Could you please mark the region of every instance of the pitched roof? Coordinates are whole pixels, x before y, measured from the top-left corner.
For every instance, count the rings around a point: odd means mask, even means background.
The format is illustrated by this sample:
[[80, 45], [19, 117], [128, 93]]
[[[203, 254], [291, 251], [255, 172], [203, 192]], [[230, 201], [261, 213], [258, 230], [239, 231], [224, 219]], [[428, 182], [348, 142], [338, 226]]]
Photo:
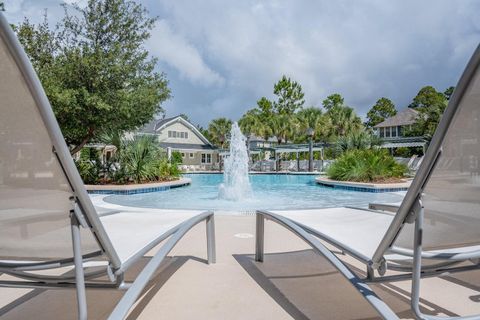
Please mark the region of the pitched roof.
[[156, 119], [147, 124], [142, 128], [138, 130], [139, 133], [144, 134], [158, 134], [161, 129], [170, 123], [178, 122], [182, 122], [186, 126], [200, 138], [204, 143], [208, 145], [212, 145], [208, 139], [191, 123], [180, 115], [178, 116], [161, 119]]
[[415, 110], [412, 108], [406, 108], [395, 115], [386, 119], [382, 122], [374, 126], [374, 128], [397, 126], [399, 126], [410, 125], [414, 123], [419, 113], [419, 112]]
[[164, 124], [176, 118], [177, 117], [169, 117], [171, 118], [155, 119], [153, 120], [140, 129], [139, 128], [139, 132], [144, 133], [156, 133], [156, 130]]

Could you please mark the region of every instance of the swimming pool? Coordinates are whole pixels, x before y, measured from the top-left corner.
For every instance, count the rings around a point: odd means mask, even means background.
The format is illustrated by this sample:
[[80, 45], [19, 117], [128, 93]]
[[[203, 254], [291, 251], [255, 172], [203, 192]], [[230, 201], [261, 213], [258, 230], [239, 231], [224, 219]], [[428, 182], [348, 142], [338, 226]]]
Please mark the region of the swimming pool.
[[401, 201], [405, 192], [385, 193], [370, 193], [330, 188], [316, 184], [313, 175], [296, 175], [258, 174], [250, 175], [253, 193], [252, 198], [240, 202], [218, 199], [218, 189], [223, 180], [223, 174], [188, 174], [184, 176], [192, 179], [191, 185], [184, 187], [157, 192], [129, 195], [115, 195], [107, 196], [104, 200], [111, 203], [127, 206], [167, 209], [200, 209], [222, 211], [251, 211], [257, 209], [268, 209], [272, 210], [348, 206], [367, 207], [369, 202], [397, 202]]

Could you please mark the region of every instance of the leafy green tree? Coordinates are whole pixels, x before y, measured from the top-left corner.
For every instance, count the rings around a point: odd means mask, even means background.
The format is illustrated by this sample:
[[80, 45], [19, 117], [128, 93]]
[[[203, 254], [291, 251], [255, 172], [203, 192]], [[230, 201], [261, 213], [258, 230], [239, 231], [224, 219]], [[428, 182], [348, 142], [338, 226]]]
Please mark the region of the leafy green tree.
[[223, 149], [228, 145], [227, 140], [230, 134], [231, 129], [232, 125], [232, 120], [225, 118], [218, 118], [214, 119], [209, 123], [208, 130], [211, 141], [214, 145]]
[[154, 25], [155, 19], [149, 18], [146, 9], [141, 5], [129, 0], [89, 0], [85, 7], [65, 5], [65, 15], [55, 30], [50, 30], [46, 17], [43, 23], [35, 25], [26, 20], [15, 28], [18, 36], [33, 64], [45, 89], [72, 155], [88, 143], [97, 140], [103, 133], [113, 131], [123, 132], [133, 130], [146, 123], [162, 110], [161, 103], [170, 98], [170, 91], [164, 74], [155, 72], [156, 59], [150, 57], [143, 44], [150, 36], [150, 32]]
[[336, 93], [335, 94], [329, 95], [322, 103], [323, 107], [328, 111], [336, 107], [339, 107], [344, 105], [344, 99], [340, 94]]
[[419, 112], [415, 123], [410, 130], [406, 131], [406, 135], [411, 136], [423, 136], [430, 139], [433, 135], [447, 105], [447, 98], [443, 93], [436, 91], [436, 89], [431, 86], [426, 86], [421, 89], [415, 97], [410, 105], [412, 107]]
[[268, 117], [274, 114], [274, 106], [273, 102], [269, 100], [265, 97], [261, 97], [257, 102], [257, 108], [258, 108], [260, 112], [262, 117]]
[[179, 115], [181, 116], [179, 117], [181, 117], [185, 120], [190, 122], [190, 120], [188, 116], [189, 115], [187, 115], [183, 113]]
[[304, 96], [301, 85], [295, 81], [292, 80], [284, 75], [274, 86], [274, 94], [279, 98], [273, 104], [276, 113], [281, 114], [291, 115], [298, 111], [298, 110], [302, 108], [305, 101]]
[[387, 118], [391, 117], [397, 114], [397, 109], [396, 111], [395, 106], [391, 100], [387, 98], [383, 97], [378, 99], [374, 106], [368, 111], [367, 116], [367, 120], [364, 125], [368, 128], [371, 128], [378, 124], [382, 122]]
[[450, 98], [453, 93], [455, 88], [454, 86], [451, 86], [445, 90], [443, 94], [444, 94], [445, 98], [448, 100], [450, 100]]
[[204, 137], [211, 142], [211, 139], [208, 129], [206, 129], [203, 127], [199, 125], [197, 125], [197, 128]]
[[446, 96], [442, 93], [437, 91], [434, 87], [430, 86], [426, 86], [421, 88], [413, 100], [409, 107], [419, 110], [423, 108], [429, 108], [436, 105], [440, 105], [445, 104]]

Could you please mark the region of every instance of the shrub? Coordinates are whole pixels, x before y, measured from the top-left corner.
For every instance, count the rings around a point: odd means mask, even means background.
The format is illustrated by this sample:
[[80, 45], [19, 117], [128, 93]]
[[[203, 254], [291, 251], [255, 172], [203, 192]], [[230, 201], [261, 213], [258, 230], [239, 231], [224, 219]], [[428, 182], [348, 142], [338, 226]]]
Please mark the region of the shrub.
[[93, 148], [83, 148], [80, 153], [80, 157], [78, 161], [75, 161], [75, 164], [78, 170], [81, 177], [85, 184], [96, 184], [100, 179], [102, 168], [99, 151]]
[[122, 149], [119, 155], [119, 161], [121, 169], [126, 175], [137, 183], [144, 181], [155, 180], [157, 168], [157, 163], [160, 157], [160, 149], [154, 137], [150, 136], [141, 136], [129, 141], [124, 142]]
[[173, 151], [171, 155], [171, 163], [176, 164], [182, 164], [183, 160], [181, 153], [178, 151]]
[[379, 182], [402, 178], [408, 171], [406, 166], [398, 163], [394, 159], [385, 149], [367, 149], [365, 150], [353, 150], [347, 151], [338, 158], [335, 162], [331, 164], [327, 171], [327, 176], [331, 179], [342, 181], [369, 182]]
[[352, 150], [361, 149], [359, 150], [368, 149], [381, 144], [380, 138], [366, 131], [354, 131], [347, 135], [339, 137], [336, 142], [337, 144], [337, 153], [340, 154], [349, 150]]

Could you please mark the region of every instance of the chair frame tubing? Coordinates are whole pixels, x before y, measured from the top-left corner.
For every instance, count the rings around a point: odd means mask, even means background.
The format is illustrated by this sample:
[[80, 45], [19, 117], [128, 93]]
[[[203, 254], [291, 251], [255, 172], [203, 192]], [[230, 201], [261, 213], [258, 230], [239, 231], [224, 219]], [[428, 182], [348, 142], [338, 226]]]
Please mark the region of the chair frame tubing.
[[[413, 249], [413, 261], [412, 272], [407, 274], [375, 277], [372, 273], [368, 278], [360, 278], [317, 239], [320, 239], [330, 243], [329, 239], [324, 239], [321, 234], [313, 232], [312, 229], [300, 224], [280, 215], [265, 211], [256, 211], [256, 217], [255, 260], [259, 262], [264, 262], [264, 245], [265, 219], [273, 221], [287, 228], [306, 242], [318, 253], [322, 255], [339, 270], [377, 311], [384, 319], [399, 319], [392, 310], [377, 296], [372, 300], [371, 293], [365, 290], [371, 290], [366, 283], [378, 283], [395, 281], [412, 280], [411, 301], [411, 308], [417, 319], [426, 320], [447, 320], [454, 319], [469, 320], [480, 319], [480, 315], [467, 316], [461, 317], [449, 317], [431, 316], [423, 314], [420, 310], [420, 286], [421, 278], [436, 276], [446, 272], [457, 272], [477, 270], [480, 265], [464, 266], [449, 268], [444, 267], [432, 270], [425, 268], [427, 270], [422, 271], [422, 258], [431, 259], [440, 259], [437, 257], [431, 257], [422, 252], [422, 245], [424, 213], [421, 197], [418, 197], [414, 212], [415, 218], [413, 222], [415, 226]], [[445, 255], [444, 257], [447, 262], [446, 266], [451, 262], [457, 262], [460, 260], [454, 255]], [[465, 254], [464, 257], [470, 258], [479, 256], [477, 251]], [[367, 265], [367, 270], [371, 268], [371, 261], [369, 262], [358, 259]], [[350, 250], [334, 245], [338, 248], [350, 255]]]
[[385, 304], [368, 285], [364, 280], [359, 277], [342, 262], [327, 248], [321, 243], [319, 239], [313, 236], [289, 219], [270, 212], [261, 211], [257, 211], [256, 226], [256, 241], [255, 260], [261, 263], [264, 259], [264, 220], [267, 219], [275, 222], [281, 225], [295, 234], [311, 246], [314, 250], [325, 258], [347, 279], [376, 311], [385, 319], [399, 319], [397, 315]]

